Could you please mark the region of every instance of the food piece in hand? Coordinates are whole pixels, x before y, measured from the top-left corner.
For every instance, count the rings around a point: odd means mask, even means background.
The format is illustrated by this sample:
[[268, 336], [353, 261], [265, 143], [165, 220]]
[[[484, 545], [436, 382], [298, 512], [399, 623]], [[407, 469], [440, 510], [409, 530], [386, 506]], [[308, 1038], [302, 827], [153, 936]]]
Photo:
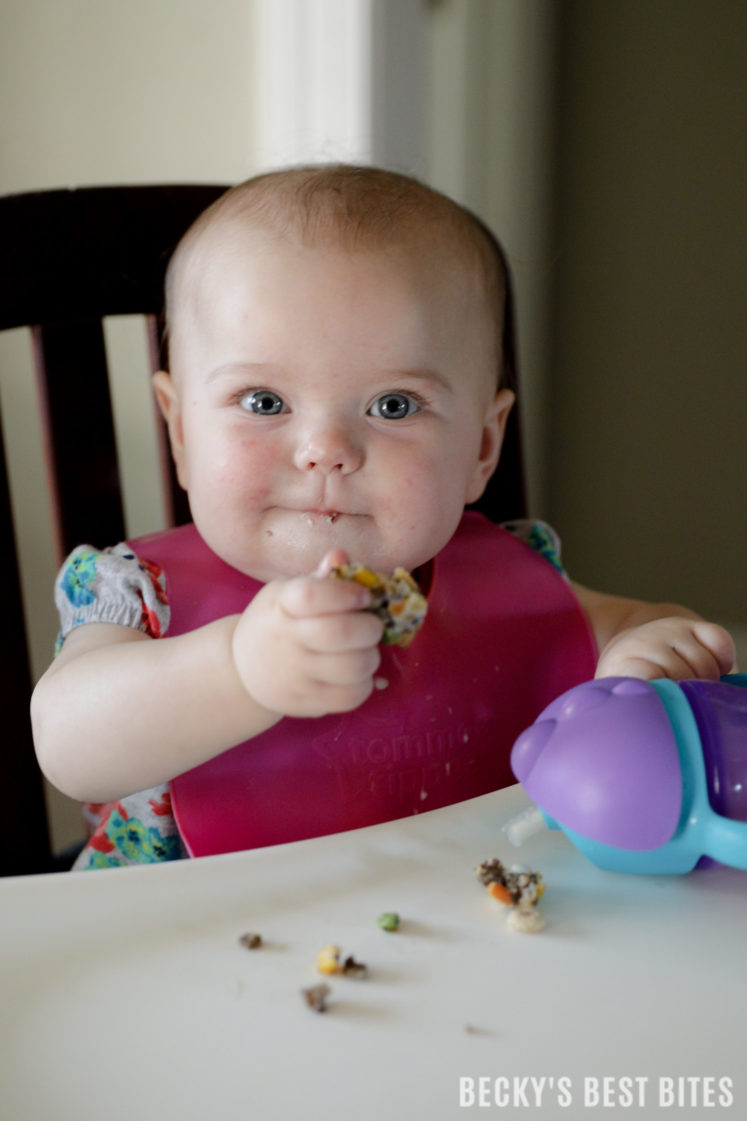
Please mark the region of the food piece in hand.
[[412, 576], [404, 568], [397, 568], [391, 576], [381, 575], [358, 563], [335, 565], [330, 571], [331, 578], [350, 580], [367, 587], [371, 591], [372, 601], [368, 609], [379, 617], [384, 625], [382, 640], [383, 644], [394, 644], [404, 647], [408, 646], [424, 621], [427, 610], [427, 602]]

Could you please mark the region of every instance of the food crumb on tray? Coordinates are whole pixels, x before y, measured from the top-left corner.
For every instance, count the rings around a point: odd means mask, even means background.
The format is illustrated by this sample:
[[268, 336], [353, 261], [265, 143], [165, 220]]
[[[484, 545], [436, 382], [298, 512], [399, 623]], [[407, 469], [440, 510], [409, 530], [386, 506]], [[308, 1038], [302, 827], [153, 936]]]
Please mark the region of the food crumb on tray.
[[498, 902], [510, 908], [507, 921], [510, 928], [521, 932], [534, 933], [541, 931], [546, 925], [545, 918], [539, 911], [537, 905], [545, 889], [545, 885], [541, 874], [516, 867], [507, 870], [500, 860], [494, 858], [483, 862], [476, 867], [475, 873], [490, 895]]
[[344, 959], [340, 968], [340, 972], [344, 975], [360, 979], [366, 977], [368, 972], [367, 966], [364, 963], [358, 962], [351, 954]]
[[262, 944], [262, 939], [261, 935], [255, 932], [246, 932], [239, 937], [239, 943], [246, 948], [252, 950], [259, 948]]
[[383, 930], [389, 932], [394, 932], [398, 930], [400, 925], [400, 917], [398, 913], [394, 912], [384, 912], [378, 916], [377, 921], [378, 926]]
[[331, 992], [330, 986], [325, 983], [321, 983], [314, 986], [302, 989], [301, 992], [308, 1006], [315, 1011], [320, 1013], [327, 1011], [327, 1000]]
[[328, 944], [317, 954], [316, 965], [319, 972], [326, 975], [340, 974], [361, 979], [367, 975], [367, 965], [357, 961], [351, 954], [341, 961], [341, 948], [332, 944]]
[[535, 905], [526, 908], [516, 907], [511, 909], [507, 918], [507, 925], [512, 929], [524, 933], [534, 933], [541, 932], [545, 927], [546, 921], [544, 916]]
[[340, 947], [330, 944], [324, 947], [317, 955], [316, 963], [318, 971], [323, 974], [333, 974], [339, 972]]

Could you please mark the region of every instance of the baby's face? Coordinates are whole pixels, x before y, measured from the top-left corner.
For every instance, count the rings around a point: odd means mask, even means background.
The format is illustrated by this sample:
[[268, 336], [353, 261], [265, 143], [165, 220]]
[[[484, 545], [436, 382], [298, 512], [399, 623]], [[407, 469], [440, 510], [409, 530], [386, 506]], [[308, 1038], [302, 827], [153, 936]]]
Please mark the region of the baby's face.
[[170, 383], [162, 374], [159, 396], [168, 414], [180, 480], [187, 489], [196, 526], [215, 552], [234, 567], [262, 581], [312, 572], [329, 549], [342, 548], [355, 560], [387, 572], [400, 565], [412, 570], [435, 555], [454, 533], [465, 503], [477, 499], [494, 467], [512, 394], [497, 391], [493, 325], [469, 278], [397, 251], [350, 253], [334, 247], [311, 248], [257, 233], [248, 247], [228, 246], [198, 280], [189, 305], [178, 315]]

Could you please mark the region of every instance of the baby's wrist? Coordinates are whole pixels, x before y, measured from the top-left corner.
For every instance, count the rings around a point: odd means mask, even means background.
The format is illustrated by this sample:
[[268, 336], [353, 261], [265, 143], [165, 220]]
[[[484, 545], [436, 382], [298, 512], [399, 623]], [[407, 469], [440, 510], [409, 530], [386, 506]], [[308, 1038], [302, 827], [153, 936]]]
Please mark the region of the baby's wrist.
[[260, 725], [251, 735], [257, 734], [277, 722], [283, 714], [270, 708], [257, 697], [251, 677], [247, 670], [245, 651], [238, 651], [241, 638], [241, 623], [244, 615], [225, 617], [226, 631], [228, 668], [235, 685], [234, 691], [238, 703], [245, 709], [247, 722], [252, 726], [256, 723]]

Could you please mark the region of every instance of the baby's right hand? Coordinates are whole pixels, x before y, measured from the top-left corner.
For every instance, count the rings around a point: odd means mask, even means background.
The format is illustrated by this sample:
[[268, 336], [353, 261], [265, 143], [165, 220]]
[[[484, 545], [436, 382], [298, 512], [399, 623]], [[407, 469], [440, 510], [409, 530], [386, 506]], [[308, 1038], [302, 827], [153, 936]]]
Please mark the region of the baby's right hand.
[[373, 690], [373, 678], [380, 661], [379, 643], [384, 629], [379, 618], [364, 610], [370, 601], [370, 592], [356, 583], [327, 579], [330, 563], [346, 563], [339, 552], [326, 557], [313, 576], [271, 582], [264, 586], [239, 618], [233, 637], [233, 659], [242, 684], [255, 701], [272, 712], [293, 717], [313, 717], [356, 709]]

